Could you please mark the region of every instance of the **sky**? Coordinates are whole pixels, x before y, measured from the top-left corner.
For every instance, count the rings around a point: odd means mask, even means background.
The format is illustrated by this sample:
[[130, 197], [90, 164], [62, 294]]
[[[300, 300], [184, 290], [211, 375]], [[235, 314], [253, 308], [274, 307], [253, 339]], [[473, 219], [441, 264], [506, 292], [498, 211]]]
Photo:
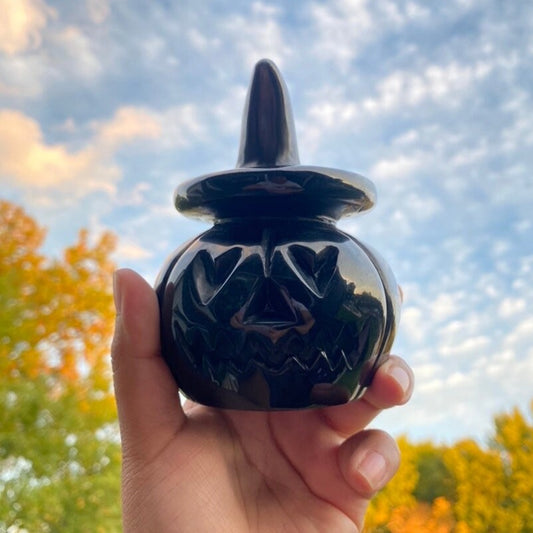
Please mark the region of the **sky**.
[[172, 194], [178, 183], [203, 174], [233, 168], [237, 158], [242, 110], [253, 66], [260, 58], [271, 58], [281, 70], [291, 95], [301, 162], [362, 173], [378, 187], [378, 203], [372, 211], [340, 221], [339, 227], [377, 249], [387, 259], [405, 293], [400, 328], [393, 351], [408, 360], [418, 380], [411, 403], [381, 415], [376, 425], [398, 435], [449, 443], [468, 436], [487, 443], [495, 415], [516, 406], [526, 412], [533, 395], [533, 5], [532, 1], [456, 0], [429, 3], [413, 0], [244, 1], [96, 0], [0, 0], [0, 196], [25, 208], [48, 231], [44, 251], [53, 256], [75, 241], [80, 228], [88, 228], [93, 238], [109, 229], [120, 238], [115, 257], [117, 265], [137, 269], [152, 283], [167, 256], [182, 243], [209, 226], [186, 218], [173, 209]]

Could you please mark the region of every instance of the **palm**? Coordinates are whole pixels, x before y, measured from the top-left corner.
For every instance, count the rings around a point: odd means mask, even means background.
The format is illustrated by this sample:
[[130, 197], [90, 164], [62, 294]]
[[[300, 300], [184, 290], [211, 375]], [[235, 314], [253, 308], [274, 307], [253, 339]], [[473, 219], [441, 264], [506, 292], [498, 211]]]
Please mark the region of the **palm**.
[[[124, 525], [127, 532], [209, 532], [360, 531], [369, 497], [388, 480], [397, 466], [398, 459], [394, 441], [383, 432], [363, 430], [382, 408], [406, 401], [410, 393], [410, 385], [402, 387], [392, 373], [380, 368], [364, 399], [343, 406], [303, 411], [272, 412], [228, 411], [208, 408], [187, 402], [183, 411], [179, 404], [173, 380], [158, 353], [157, 305], [153, 293], [129, 272], [125, 274], [120, 299], [121, 316], [118, 321], [113, 360], [124, 456], [123, 475]], [[385, 460], [380, 479], [370, 480], [361, 474], [360, 463], [376, 449]], [[391, 358], [389, 368], [402, 362], [396, 358]]]
[[[361, 524], [367, 501], [363, 496], [354, 500], [353, 490], [346, 482], [337, 463], [338, 446], [344, 439], [329, 427], [318, 411], [277, 413], [224, 412], [194, 406], [176, 438], [162, 448], [147, 466], [136, 474], [143, 479], [145, 491], [136, 491], [136, 497], [130, 503], [137, 514], [146, 516], [148, 510], [143, 508], [143, 504], [153, 505], [153, 499], [161, 504], [157, 514], [162, 523], [145, 524], [145, 531], [172, 531], [172, 524], [195, 524], [190, 531], [327, 531], [326, 523], [331, 531], [354, 531], [354, 524]], [[175, 500], [182, 501], [179, 510], [168, 502]], [[200, 517], [204, 518], [201, 525], [197, 522]], [[187, 531], [182, 525], [178, 531]]]

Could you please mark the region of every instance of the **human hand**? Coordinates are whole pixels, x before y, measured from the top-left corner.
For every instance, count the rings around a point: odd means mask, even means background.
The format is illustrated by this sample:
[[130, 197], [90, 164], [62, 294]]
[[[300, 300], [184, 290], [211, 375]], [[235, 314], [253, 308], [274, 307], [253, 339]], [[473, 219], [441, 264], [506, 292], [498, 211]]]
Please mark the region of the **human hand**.
[[115, 276], [116, 328], [112, 351], [113, 371], [123, 450], [122, 496], [124, 533], [160, 533], [323, 532], [360, 532], [369, 499], [389, 481], [399, 466], [399, 453], [394, 440], [383, 431], [364, 429], [382, 409], [405, 403], [412, 393], [413, 376], [409, 367], [399, 357], [391, 356], [377, 371], [372, 384], [361, 399], [344, 405], [298, 411], [263, 412], [214, 409], [188, 402], [181, 406], [176, 385], [160, 353], [158, 303], [154, 292], [144, 280], [131, 270], [119, 270]]

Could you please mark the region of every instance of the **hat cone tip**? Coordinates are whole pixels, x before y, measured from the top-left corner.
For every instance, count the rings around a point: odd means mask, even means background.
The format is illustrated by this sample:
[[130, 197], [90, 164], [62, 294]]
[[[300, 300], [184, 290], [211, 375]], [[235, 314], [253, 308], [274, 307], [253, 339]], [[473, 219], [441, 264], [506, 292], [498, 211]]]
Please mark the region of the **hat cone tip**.
[[253, 72], [243, 116], [241, 139], [237, 168], [248, 167], [268, 167], [291, 166], [298, 165], [299, 161], [293, 115], [287, 88], [277, 67], [273, 61], [265, 58], [258, 61]]

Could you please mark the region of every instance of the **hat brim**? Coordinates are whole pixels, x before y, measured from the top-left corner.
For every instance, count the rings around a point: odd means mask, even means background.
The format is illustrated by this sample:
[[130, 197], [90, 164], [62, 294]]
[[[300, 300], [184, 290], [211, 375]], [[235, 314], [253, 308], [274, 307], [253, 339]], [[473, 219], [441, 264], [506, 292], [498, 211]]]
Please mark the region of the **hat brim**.
[[175, 204], [177, 209], [188, 216], [213, 220], [240, 217], [267, 217], [300, 216], [334, 220], [371, 209], [376, 202], [376, 191], [372, 182], [361, 175], [341, 170], [314, 166], [292, 166], [263, 168], [251, 167], [244, 167], [206, 175], [183, 183], [177, 187], [175, 194]]

